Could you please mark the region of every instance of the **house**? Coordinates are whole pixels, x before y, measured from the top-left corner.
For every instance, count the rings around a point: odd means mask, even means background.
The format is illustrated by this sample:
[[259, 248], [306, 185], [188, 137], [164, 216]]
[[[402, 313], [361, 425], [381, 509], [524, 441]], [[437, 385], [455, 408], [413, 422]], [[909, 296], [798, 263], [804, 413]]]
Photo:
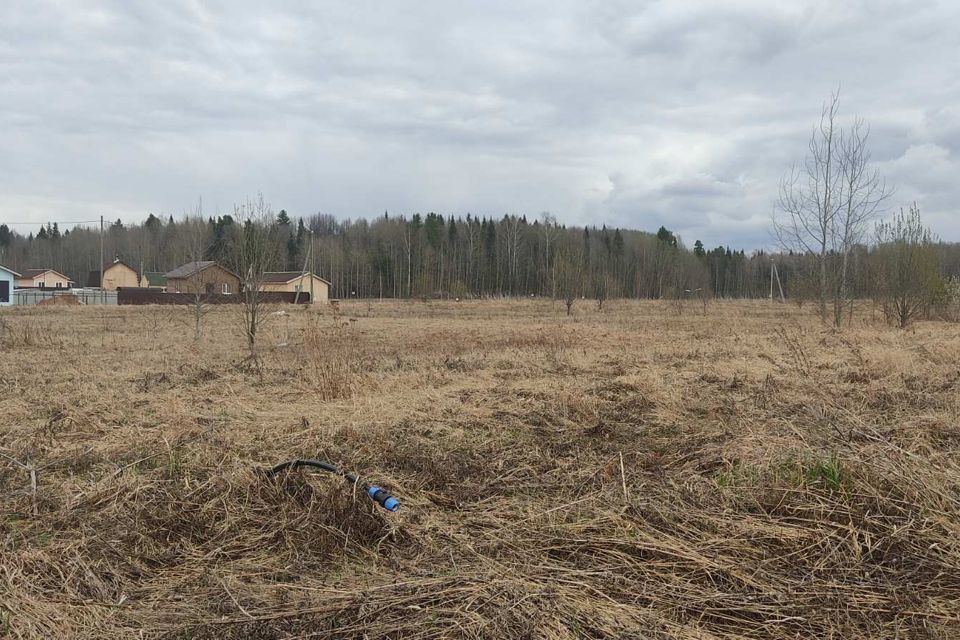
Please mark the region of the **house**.
[[113, 262], [103, 267], [103, 282], [101, 286], [100, 279], [101, 272], [98, 270], [91, 271], [88, 278], [88, 286], [93, 287], [98, 287], [107, 290], [115, 291], [119, 288], [138, 288], [147, 286], [145, 278], [141, 277], [136, 270], [126, 263], [118, 259]]
[[144, 272], [143, 274], [141, 283], [146, 282], [145, 286], [152, 289], [157, 289], [165, 292], [167, 286], [167, 282], [163, 272]]
[[329, 292], [330, 282], [309, 272], [305, 274], [299, 271], [285, 271], [283, 272], [265, 272], [261, 280], [260, 290], [265, 291], [296, 292], [311, 293], [312, 285], [312, 294], [311, 301], [325, 301], [329, 299]]
[[240, 292], [241, 278], [236, 274], [213, 261], [192, 261], [162, 275], [167, 281], [166, 292], [187, 293], [195, 293], [200, 292], [224, 294], [235, 294]]
[[13, 304], [13, 291], [15, 287], [15, 281], [22, 275], [0, 264], [0, 306], [8, 306]]
[[16, 278], [15, 285], [18, 288], [62, 289], [69, 289], [73, 283], [67, 276], [52, 269], [26, 269], [23, 274]]

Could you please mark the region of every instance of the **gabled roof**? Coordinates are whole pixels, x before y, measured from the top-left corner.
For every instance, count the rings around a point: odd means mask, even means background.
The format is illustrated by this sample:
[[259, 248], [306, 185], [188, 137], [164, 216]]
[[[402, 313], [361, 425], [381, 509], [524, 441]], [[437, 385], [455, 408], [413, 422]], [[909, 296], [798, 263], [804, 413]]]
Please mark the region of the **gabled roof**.
[[116, 265], [121, 265], [125, 266], [136, 273], [138, 271], [127, 263], [119, 259], [115, 259], [113, 262], [104, 264], [103, 269], [104, 272], [110, 268]]
[[148, 284], [151, 286], [164, 286], [167, 284], [167, 280], [162, 272], [144, 272], [143, 277], [147, 279]]
[[216, 261], [193, 261], [180, 266], [164, 274], [163, 278], [172, 279], [179, 279], [186, 278], [202, 271], [216, 264]]
[[[279, 271], [277, 272], [264, 272], [262, 276], [261, 281], [265, 283], [288, 283], [301, 277], [301, 276], [308, 277], [315, 274], [308, 272], [304, 273], [300, 271]], [[323, 278], [318, 276], [313, 276], [330, 286], [330, 282]]]
[[6, 272], [10, 273], [16, 277], [21, 277], [21, 274], [9, 268], [2, 265], [0, 265], [0, 270], [6, 271]]
[[180, 266], [164, 274], [163, 277], [167, 279], [181, 279], [188, 278], [213, 266], [217, 266], [238, 278], [238, 275], [214, 261], [193, 261]]
[[67, 276], [55, 270], [51, 269], [26, 269], [22, 275], [23, 278], [33, 279], [43, 275], [47, 273], [53, 273], [69, 281], [71, 281]]

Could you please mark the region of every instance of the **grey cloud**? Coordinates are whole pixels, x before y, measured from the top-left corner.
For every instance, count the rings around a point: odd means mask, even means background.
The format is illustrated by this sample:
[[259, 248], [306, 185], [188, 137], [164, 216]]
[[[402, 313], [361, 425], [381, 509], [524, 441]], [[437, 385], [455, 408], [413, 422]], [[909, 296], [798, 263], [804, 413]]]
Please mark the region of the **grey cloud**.
[[462, 3], [284, 2], [107, 1], [81, 5], [13, 0], [0, 23], [0, 220], [72, 220], [100, 214], [138, 221], [149, 211], [179, 214], [202, 196], [210, 209], [228, 210], [244, 196], [261, 190], [275, 204], [302, 216], [321, 209], [345, 217], [430, 210], [495, 215], [552, 211], [564, 222], [653, 229], [664, 223], [690, 241], [758, 248], [769, 243], [766, 227], [780, 174], [802, 153], [822, 101], [840, 82], [844, 117], [860, 114], [871, 123], [874, 157], [904, 200], [917, 198], [942, 237], [960, 240], [960, 222], [954, 219], [960, 131], [957, 45], [953, 33], [960, 7], [948, 2], [681, 1], [633, 2], [611, 0]]

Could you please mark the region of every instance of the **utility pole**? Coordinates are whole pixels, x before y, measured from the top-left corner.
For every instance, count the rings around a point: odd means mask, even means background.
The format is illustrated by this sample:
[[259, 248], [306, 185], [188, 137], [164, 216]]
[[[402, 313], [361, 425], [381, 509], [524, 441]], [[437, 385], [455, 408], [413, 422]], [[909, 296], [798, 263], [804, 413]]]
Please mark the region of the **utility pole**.
[[770, 302], [773, 303], [774, 289], [774, 278], [779, 290], [780, 299], [781, 303], [785, 303], [785, 299], [779, 274], [775, 261], [772, 257], [771, 260], [770, 285], [769, 296]]
[[103, 287], [104, 267], [104, 257], [103, 234], [104, 220], [102, 214], [100, 217], [100, 263], [99, 267], [100, 277], [100, 281], [99, 285], [102, 291]]
[[769, 300], [772, 304], [773, 300], [773, 294], [774, 276], [775, 262], [771, 257], [770, 281], [769, 290]]
[[779, 275], [779, 271], [774, 262], [774, 272], [778, 286], [781, 303], [785, 303], [785, 297], [783, 291], [782, 284]]
[[[313, 305], [313, 297], [314, 293], [313, 288], [312, 257], [312, 232], [308, 230], [306, 232], [311, 234], [311, 242], [306, 251], [304, 263], [295, 296], [294, 304], [298, 303], [300, 294], [302, 290], [303, 279], [309, 272], [311, 276], [310, 285], [310, 297], [309, 304]], [[310, 266], [310, 270], [308, 273], [308, 266]]]

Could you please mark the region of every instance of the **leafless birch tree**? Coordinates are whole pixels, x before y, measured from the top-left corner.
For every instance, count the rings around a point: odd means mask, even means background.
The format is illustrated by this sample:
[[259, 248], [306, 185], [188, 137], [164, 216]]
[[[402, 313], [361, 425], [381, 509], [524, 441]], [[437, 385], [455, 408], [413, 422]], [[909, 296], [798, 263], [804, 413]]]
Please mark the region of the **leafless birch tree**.
[[503, 220], [505, 232], [508, 266], [509, 290], [510, 295], [516, 295], [517, 291], [519, 267], [519, 256], [522, 240], [522, 229], [520, 217], [515, 216], [505, 216]]
[[559, 234], [559, 228], [555, 217], [546, 211], [541, 214], [541, 226], [544, 242], [544, 273], [549, 280], [549, 293], [551, 297], [555, 297], [556, 291], [556, 276], [552, 268], [551, 253], [551, 247], [555, 242]]
[[871, 168], [868, 142], [870, 130], [862, 118], [857, 117], [849, 129], [840, 133], [839, 158], [842, 177], [840, 206], [836, 221], [834, 252], [841, 256], [834, 297], [834, 320], [837, 327], [841, 324], [844, 306], [848, 301], [850, 253], [855, 246], [864, 242], [869, 223], [882, 211], [885, 202], [892, 193], [877, 169]]
[[773, 220], [774, 237], [783, 248], [811, 254], [817, 258], [819, 309], [822, 321], [826, 323], [828, 315], [828, 296], [834, 298], [834, 322], [839, 326], [848, 290], [848, 264], [851, 250], [863, 241], [868, 222], [879, 214], [891, 192], [877, 170], [871, 169], [868, 145], [869, 130], [862, 119], [857, 119], [846, 132], [838, 122], [839, 92], [835, 92], [823, 105], [819, 123], [814, 128], [808, 144], [807, 156], [801, 164], [795, 164], [781, 180], [778, 204]]

